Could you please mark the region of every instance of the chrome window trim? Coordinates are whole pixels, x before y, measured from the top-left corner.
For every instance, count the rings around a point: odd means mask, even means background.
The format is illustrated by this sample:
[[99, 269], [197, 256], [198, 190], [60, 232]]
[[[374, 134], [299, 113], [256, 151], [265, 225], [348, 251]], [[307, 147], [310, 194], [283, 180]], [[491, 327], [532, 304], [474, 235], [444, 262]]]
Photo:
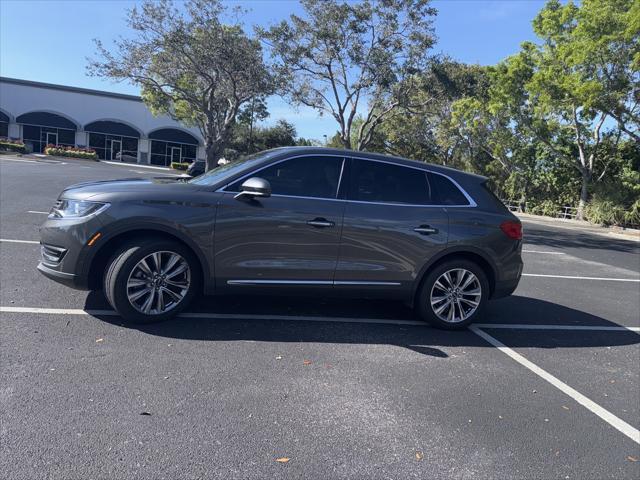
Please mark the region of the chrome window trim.
[[333, 198], [296, 196], [288, 195], [273, 194], [270, 196], [285, 198], [294, 198], [318, 200], [323, 200], [344, 201], [354, 203], [380, 205], [401, 206], [431, 208], [472, 208], [477, 207], [477, 203], [464, 188], [459, 185], [459, 183], [449, 176], [445, 174], [428, 169], [385, 160], [359, 157], [353, 157], [342, 155], [319, 153], [321, 154], [309, 154], [299, 155], [282, 159], [260, 168], [238, 178], [217, 189], [216, 192], [229, 193], [239, 193], [224, 190], [231, 184], [254, 175], [267, 168], [282, 162], [298, 158], [323, 156], [343, 158], [343, 163], [336, 192], [336, 196], [339, 194], [342, 180], [345, 162], [348, 159], [369, 161], [388, 164], [396, 166], [408, 168], [443, 176], [454, 184], [469, 202], [469, 205], [454, 205], [436, 204], [430, 205], [384, 202], [376, 202]]
[[283, 280], [243, 279], [239, 279], [235, 280], [228, 280], [227, 285], [326, 285], [349, 286], [400, 286], [401, 282], [388, 282], [382, 281], [378, 282], [374, 281], [350, 281], [298, 280]]

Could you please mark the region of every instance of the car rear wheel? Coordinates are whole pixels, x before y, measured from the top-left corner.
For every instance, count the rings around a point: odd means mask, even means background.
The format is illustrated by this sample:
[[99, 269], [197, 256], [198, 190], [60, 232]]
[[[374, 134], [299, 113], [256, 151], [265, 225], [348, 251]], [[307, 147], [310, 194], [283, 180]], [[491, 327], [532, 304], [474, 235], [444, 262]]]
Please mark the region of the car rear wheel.
[[460, 259], [447, 261], [437, 266], [427, 274], [419, 292], [417, 309], [421, 317], [432, 325], [438, 328], [453, 330], [465, 328], [480, 317], [489, 295], [489, 285], [484, 271], [476, 264], [467, 260]]
[[124, 246], [116, 252], [109, 262], [104, 281], [104, 289], [107, 299], [114, 309], [127, 321], [134, 323], [154, 323], [172, 318], [187, 307], [197, 291], [198, 273], [196, 260], [191, 252], [180, 243], [169, 241], [154, 241], [148, 242], [138, 240]]

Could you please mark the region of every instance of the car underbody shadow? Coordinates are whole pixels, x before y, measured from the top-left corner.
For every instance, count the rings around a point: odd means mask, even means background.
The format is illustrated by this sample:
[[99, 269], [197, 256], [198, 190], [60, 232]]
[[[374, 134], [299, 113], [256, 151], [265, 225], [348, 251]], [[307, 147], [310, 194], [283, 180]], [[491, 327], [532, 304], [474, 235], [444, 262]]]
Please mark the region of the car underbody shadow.
[[[225, 296], [205, 298], [194, 305], [188, 316], [182, 316], [169, 321], [153, 324], [127, 324], [117, 315], [101, 313], [106, 303], [101, 292], [92, 292], [87, 298], [85, 309], [104, 322], [168, 338], [214, 342], [225, 341], [288, 342], [375, 345], [396, 345], [427, 356], [442, 359], [448, 358], [446, 347], [487, 348], [488, 344], [470, 331], [441, 331], [421, 324], [367, 323], [370, 319], [386, 321], [415, 320], [411, 309], [399, 302], [350, 299], [331, 299], [304, 297]], [[525, 297], [513, 296], [489, 304], [483, 320], [484, 324], [552, 324], [594, 326], [620, 326], [600, 317], [549, 302]], [[523, 335], [523, 330], [500, 330], [500, 338], [513, 347], [564, 348], [580, 348], [640, 344], [640, 335], [630, 331], [537, 330], [529, 335]]]

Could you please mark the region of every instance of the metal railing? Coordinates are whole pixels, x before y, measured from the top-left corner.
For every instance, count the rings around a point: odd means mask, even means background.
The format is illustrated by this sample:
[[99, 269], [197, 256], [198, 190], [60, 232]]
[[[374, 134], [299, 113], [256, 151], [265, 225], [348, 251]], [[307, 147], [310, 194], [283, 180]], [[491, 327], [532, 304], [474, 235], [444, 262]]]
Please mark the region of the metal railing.
[[[569, 206], [563, 206], [552, 216], [556, 218], [571, 219], [576, 219], [577, 215], [577, 207]], [[528, 202], [525, 202], [523, 209], [521, 203], [513, 200], [501, 200], [504, 204], [510, 211], [515, 212], [523, 212], [525, 213], [530, 211], [529, 207]]]

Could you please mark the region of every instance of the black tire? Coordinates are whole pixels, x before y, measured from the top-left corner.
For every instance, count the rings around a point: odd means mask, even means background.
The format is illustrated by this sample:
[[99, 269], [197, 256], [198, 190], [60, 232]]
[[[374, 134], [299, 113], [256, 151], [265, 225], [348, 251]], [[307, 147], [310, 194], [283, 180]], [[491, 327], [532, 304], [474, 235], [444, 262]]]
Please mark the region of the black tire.
[[[199, 289], [200, 271], [198, 260], [188, 248], [177, 242], [169, 240], [155, 240], [147, 238], [139, 238], [127, 243], [117, 250], [107, 264], [107, 268], [104, 278], [104, 293], [109, 303], [126, 322], [145, 324], [160, 322], [172, 318], [189, 306]], [[184, 297], [169, 310], [163, 313], [155, 313], [147, 314], [135, 308], [129, 300], [127, 293], [127, 283], [132, 272], [136, 265], [143, 259], [154, 252], [168, 252], [178, 254], [185, 260], [189, 268], [190, 283]]]
[[[486, 274], [482, 268], [474, 262], [463, 259], [452, 259], [437, 265], [431, 270], [427, 274], [422, 283], [417, 296], [416, 310], [421, 318], [437, 328], [449, 330], [459, 330], [464, 329], [477, 320], [482, 317], [485, 306], [490, 294], [490, 289]], [[446, 321], [440, 318], [432, 306], [431, 301], [431, 294], [434, 288], [436, 282], [444, 273], [458, 269], [463, 269], [474, 274], [477, 279], [480, 287], [480, 297], [478, 306], [464, 319], [456, 322]], [[462, 301], [462, 304], [466, 308], [470, 309], [466, 312], [471, 312], [471, 307]], [[457, 313], [460, 307], [454, 307], [454, 311]], [[438, 306], [443, 304], [435, 304]], [[444, 312], [448, 312], [447, 308]]]

